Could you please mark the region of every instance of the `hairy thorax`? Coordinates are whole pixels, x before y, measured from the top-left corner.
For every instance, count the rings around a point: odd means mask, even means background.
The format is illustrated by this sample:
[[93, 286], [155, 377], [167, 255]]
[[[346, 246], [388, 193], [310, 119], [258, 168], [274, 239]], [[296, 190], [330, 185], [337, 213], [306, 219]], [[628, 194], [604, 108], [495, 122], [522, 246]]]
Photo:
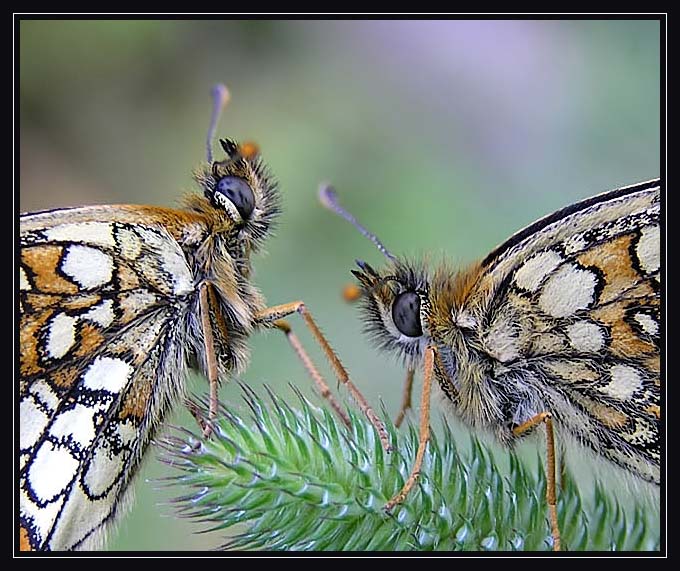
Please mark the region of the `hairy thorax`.
[[441, 267], [435, 274], [431, 296], [430, 333], [437, 349], [435, 372], [441, 388], [452, 403], [461, 419], [471, 426], [492, 431], [503, 443], [510, 444], [515, 438], [512, 429], [545, 409], [545, 403], [529, 365], [531, 348], [538, 333], [537, 326], [526, 313], [513, 304], [505, 304], [493, 307], [494, 295], [483, 296], [473, 301], [467, 296], [480, 268], [476, 265], [454, 274]]
[[216, 352], [222, 375], [242, 371], [247, 365], [249, 358], [247, 339], [255, 327], [255, 315], [266, 306], [262, 293], [251, 283], [252, 266], [250, 256], [252, 248], [242, 240], [241, 231], [223, 212], [213, 207], [206, 198], [196, 195], [189, 195], [185, 200], [185, 206], [195, 218], [194, 224], [184, 225], [182, 236], [176, 236], [191, 266], [196, 286], [195, 310], [187, 314], [188, 323], [186, 324], [195, 353], [204, 367], [205, 358], [202, 328], [199, 322], [198, 293], [202, 284], [211, 286], [206, 293]]

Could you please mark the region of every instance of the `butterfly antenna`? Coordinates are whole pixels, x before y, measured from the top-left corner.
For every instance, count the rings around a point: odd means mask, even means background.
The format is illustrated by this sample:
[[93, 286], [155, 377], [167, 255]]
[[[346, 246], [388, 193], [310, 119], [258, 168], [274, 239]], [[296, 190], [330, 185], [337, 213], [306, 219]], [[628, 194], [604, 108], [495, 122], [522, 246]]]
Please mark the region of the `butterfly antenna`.
[[213, 100], [213, 105], [210, 123], [206, 139], [207, 161], [211, 164], [213, 161], [212, 145], [221, 113], [224, 108], [230, 100], [230, 92], [224, 84], [218, 84], [213, 87], [211, 93]]
[[380, 252], [391, 261], [396, 261], [396, 257], [384, 246], [377, 236], [372, 233], [359, 223], [356, 218], [339, 204], [337, 198], [337, 193], [331, 185], [324, 183], [319, 187], [319, 198], [323, 206], [340, 216], [351, 224], [363, 235], [373, 242]]

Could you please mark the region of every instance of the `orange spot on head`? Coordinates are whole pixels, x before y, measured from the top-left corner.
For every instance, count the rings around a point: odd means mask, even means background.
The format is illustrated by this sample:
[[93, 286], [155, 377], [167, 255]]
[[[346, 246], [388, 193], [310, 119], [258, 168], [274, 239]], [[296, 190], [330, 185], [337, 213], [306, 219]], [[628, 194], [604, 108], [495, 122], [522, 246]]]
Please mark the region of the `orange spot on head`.
[[362, 296], [363, 292], [361, 288], [355, 284], [351, 283], [344, 286], [342, 290], [342, 296], [345, 301], [349, 303], [355, 302], [359, 300]]
[[253, 159], [260, 153], [259, 148], [257, 144], [250, 141], [248, 141], [241, 144], [239, 148], [239, 152], [242, 157], [249, 160]]

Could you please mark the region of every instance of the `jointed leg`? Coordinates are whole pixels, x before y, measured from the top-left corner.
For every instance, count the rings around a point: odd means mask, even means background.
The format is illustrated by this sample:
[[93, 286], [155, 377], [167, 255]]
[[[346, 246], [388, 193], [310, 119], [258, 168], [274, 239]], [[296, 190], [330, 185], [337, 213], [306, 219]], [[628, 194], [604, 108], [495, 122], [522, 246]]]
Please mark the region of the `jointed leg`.
[[557, 455], [557, 459], [559, 462], [559, 489], [562, 493], [564, 491], [566, 486], [567, 472], [565, 445], [563, 438], [562, 440], [559, 440], [557, 445], [559, 452]]
[[203, 425], [203, 434], [204, 438], [209, 437], [212, 431], [212, 423], [215, 419], [217, 415], [218, 403], [218, 366], [214, 348], [214, 339], [210, 317], [210, 308], [208, 300], [208, 284], [204, 283], [200, 286], [199, 300], [201, 321], [203, 330], [205, 354], [208, 379], [210, 388], [208, 421]]
[[284, 332], [291, 345], [315, 383], [322, 397], [326, 399], [339, 417], [346, 426], [350, 427], [350, 420], [346, 413], [335, 398], [326, 382], [316, 368], [314, 364], [297, 337], [292, 331], [288, 323], [283, 320], [278, 320], [273, 323], [275, 327]]
[[383, 423], [362, 394], [350, 379], [346, 370], [324, 336], [319, 329], [303, 302], [297, 301], [276, 306], [266, 309], [256, 316], [256, 320], [263, 323], [272, 323], [286, 316], [296, 312], [300, 314], [314, 337], [324, 352], [340, 383], [344, 384], [361, 410], [377, 431], [384, 449], [391, 450], [388, 433]]
[[411, 398], [415, 370], [410, 368], [408, 369], [403, 391], [402, 402], [399, 412], [394, 423], [396, 428], [399, 428], [405, 417], [406, 411], [411, 408]]
[[385, 511], [390, 511], [398, 504], [403, 502], [406, 497], [417, 481], [429, 439], [429, 416], [431, 385], [433, 369], [434, 355], [434, 348], [428, 347], [425, 352], [424, 365], [423, 388], [421, 398], [421, 411], [419, 431], [419, 443], [415, 461], [409, 477], [403, 487], [393, 498], [388, 501], [384, 507]]
[[554, 551], [561, 551], [561, 539], [557, 516], [556, 499], [555, 450], [555, 446], [553, 425], [551, 414], [547, 412], [543, 412], [533, 417], [514, 429], [513, 432], [518, 436], [530, 430], [544, 421], [546, 428], [547, 458], [547, 489], [546, 493], [552, 534], [554, 542], [553, 547]]
[[203, 432], [207, 430], [208, 423], [202, 411], [197, 403], [193, 400], [189, 398], [184, 399], [184, 404], [188, 411], [192, 416]]

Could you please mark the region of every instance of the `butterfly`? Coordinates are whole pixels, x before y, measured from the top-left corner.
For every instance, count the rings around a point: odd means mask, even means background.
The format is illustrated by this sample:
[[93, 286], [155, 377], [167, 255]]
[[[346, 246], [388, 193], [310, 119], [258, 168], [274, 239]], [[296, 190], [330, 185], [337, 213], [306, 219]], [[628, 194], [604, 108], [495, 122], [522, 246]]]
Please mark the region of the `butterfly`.
[[403, 501], [417, 480], [429, 436], [429, 396], [432, 376], [458, 416], [472, 428], [490, 431], [503, 445], [512, 446], [542, 423], [546, 425], [548, 477], [547, 498], [554, 549], [561, 549], [556, 507], [554, 426], [606, 461], [634, 477], [658, 485], [660, 481], [660, 325], [659, 316], [661, 283], [659, 214], [661, 181], [657, 179], [603, 193], [566, 207], [539, 220], [510, 237], [483, 259], [457, 271], [445, 264], [434, 267], [398, 258], [339, 204], [335, 190], [323, 184], [319, 195], [324, 205], [350, 222], [376, 245], [389, 262], [381, 271], [360, 260], [354, 274], [359, 281], [365, 328], [379, 348], [401, 357], [409, 373], [399, 422], [409, 405], [414, 369], [424, 369], [419, 448], [411, 475], [403, 487], [386, 506], [387, 511]]
[[208, 419], [198, 417], [208, 438], [216, 412], [218, 380], [239, 374], [248, 365], [248, 337], [257, 330], [276, 326], [285, 333], [319, 388], [346, 422], [347, 418], [283, 317], [298, 312], [309, 326], [344, 383], [362, 399], [302, 301], [269, 307], [252, 280], [252, 259], [269, 236], [282, 208], [278, 187], [254, 145], [224, 139], [219, 142], [226, 156], [213, 161], [211, 146], [217, 118], [229, 95], [224, 86], [219, 86], [214, 91], [215, 105], [208, 135], [207, 160], [193, 174], [200, 192], [187, 195], [180, 209], [134, 205], [85, 206], [22, 214], [20, 220], [19, 302], [20, 314], [19, 494], [20, 498], [19, 549], [24, 550], [95, 549], [102, 546], [108, 529], [129, 503], [130, 485], [149, 446], [169, 410], [184, 399], [184, 379], [191, 364], [200, 370], [211, 384]]

